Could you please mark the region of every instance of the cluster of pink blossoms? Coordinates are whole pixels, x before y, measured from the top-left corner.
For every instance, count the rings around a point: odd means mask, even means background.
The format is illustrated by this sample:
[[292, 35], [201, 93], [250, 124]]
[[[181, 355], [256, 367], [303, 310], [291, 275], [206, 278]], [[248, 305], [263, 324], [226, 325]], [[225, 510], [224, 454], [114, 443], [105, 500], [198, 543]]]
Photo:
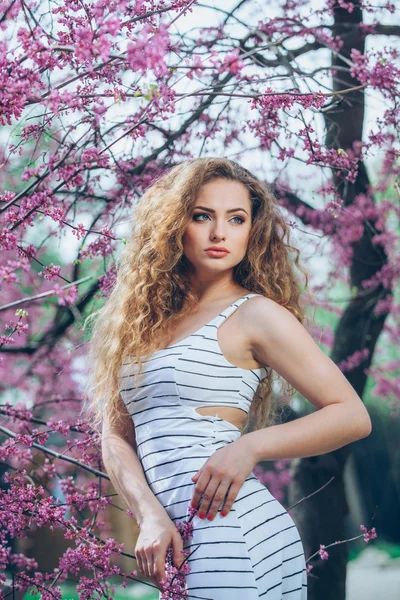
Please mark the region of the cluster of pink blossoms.
[[363, 348], [365, 349], [359, 351], [355, 351], [352, 355], [349, 355], [346, 359], [342, 361], [337, 365], [339, 369], [343, 372], [350, 371], [358, 367], [362, 362], [366, 360], [370, 352], [368, 348]]
[[44, 265], [42, 271], [38, 272], [38, 276], [42, 276], [47, 280], [56, 280], [60, 273], [61, 267], [60, 265], [55, 265], [52, 263], [49, 265]]
[[54, 294], [58, 297], [58, 304], [61, 306], [66, 306], [67, 304], [74, 305], [78, 296], [78, 289], [76, 285], [73, 285], [67, 288], [63, 288], [58, 284], [54, 284], [53, 289]]
[[[167, 549], [165, 562], [166, 580], [161, 580], [160, 585], [162, 592], [160, 598], [163, 600], [183, 600], [187, 597], [186, 580], [186, 576], [190, 571], [190, 567], [187, 561], [189, 557], [196, 549], [191, 552], [187, 549], [182, 550], [184, 559], [179, 568], [173, 564], [173, 550], [171, 545]], [[183, 543], [193, 536], [193, 526], [192, 519], [197, 513], [197, 509], [189, 505], [188, 508], [189, 518], [181, 522], [176, 520], [175, 524], [182, 537]]]

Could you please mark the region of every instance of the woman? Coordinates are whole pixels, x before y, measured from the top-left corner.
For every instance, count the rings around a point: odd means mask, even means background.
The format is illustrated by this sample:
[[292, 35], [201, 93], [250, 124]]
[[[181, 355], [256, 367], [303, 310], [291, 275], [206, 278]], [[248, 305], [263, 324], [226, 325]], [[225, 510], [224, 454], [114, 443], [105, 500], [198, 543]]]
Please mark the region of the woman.
[[[289, 514], [251, 472], [258, 461], [311, 456], [327, 452], [370, 434], [370, 418], [359, 397], [333, 362], [319, 348], [302, 324], [305, 315], [300, 305], [300, 286], [295, 276], [289, 251], [296, 252], [295, 264], [304, 273], [298, 262], [298, 250], [289, 244], [289, 230], [268, 187], [240, 165], [224, 158], [199, 158], [174, 166], [149, 187], [133, 212], [132, 235], [120, 257], [116, 283], [94, 327], [89, 355], [92, 365], [91, 384], [95, 392], [86, 407], [94, 425], [102, 425], [102, 456], [112, 483], [136, 517], [140, 530], [135, 552], [140, 571], [157, 585], [164, 581], [166, 549], [171, 544], [175, 566], [182, 564], [182, 549], [191, 551], [186, 579], [187, 597], [217, 600], [252, 600], [266, 596], [270, 600], [305, 600], [307, 587], [304, 549], [297, 529]], [[271, 404], [271, 387], [273, 370], [284, 378], [292, 392], [296, 389], [319, 410], [293, 422], [273, 424], [276, 411]], [[188, 515], [189, 505], [198, 510], [193, 518], [193, 535], [185, 545], [174, 523]]]

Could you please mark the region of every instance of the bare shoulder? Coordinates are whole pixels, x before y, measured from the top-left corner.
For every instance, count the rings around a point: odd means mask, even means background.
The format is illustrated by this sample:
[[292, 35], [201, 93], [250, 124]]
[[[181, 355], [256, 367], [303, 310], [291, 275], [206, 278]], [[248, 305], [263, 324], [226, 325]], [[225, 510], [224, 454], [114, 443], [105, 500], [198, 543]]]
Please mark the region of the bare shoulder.
[[259, 360], [256, 356], [257, 352], [263, 355], [261, 362], [266, 365], [270, 364], [266, 359], [266, 353], [262, 351], [262, 348], [268, 346], [273, 340], [275, 335], [279, 337], [282, 327], [290, 328], [295, 322], [302, 327], [298, 321], [290, 311], [273, 300], [264, 296], [260, 295], [252, 297], [247, 301], [243, 307], [242, 318], [248, 342], [255, 360]]
[[246, 312], [243, 316], [246, 321], [246, 331], [254, 358], [275, 368], [281, 366], [275, 362], [277, 358], [277, 349], [279, 348], [281, 353], [288, 351], [290, 346], [300, 346], [305, 342], [313, 344], [317, 347], [311, 336], [306, 329], [293, 314], [290, 310], [279, 304], [273, 300], [264, 296], [256, 296], [249, 300]]
[[256, 338], [258, 337], [257, 332], [259, 332], [259, 326], [261, 323], [264, 327], [273, 326], [277, 319], [280, 321], [281, 327], [283, 323], [291, 324], [295, 321], [300, 324], [294, 315], [290, 311], [273, 300], [261, 295], [251, 297], [244, 307], [243, 316], [245, 318], [250, 330], [252, 330]]

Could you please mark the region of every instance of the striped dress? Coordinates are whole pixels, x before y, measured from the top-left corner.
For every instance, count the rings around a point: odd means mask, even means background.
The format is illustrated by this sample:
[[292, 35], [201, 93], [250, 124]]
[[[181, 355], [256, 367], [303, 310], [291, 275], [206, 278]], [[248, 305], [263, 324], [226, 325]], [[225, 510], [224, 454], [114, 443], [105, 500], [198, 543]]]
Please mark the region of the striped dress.
[[[266, 375], [267, 368], [243, 369], [231, 364], [223, 355], [217, 339], [217, 328], [243, 303], [257, 294], [247, 294], [236, 301], [208, 323], [186, 338], [152, 354], [144, 364], [142, 374], [133, 381], [132, 375], [138, 368], [129, 361], [121, 366], [120, 377], [121, 396], [134, 422], [138, 454], [149, 486], [172, 520], [186, 519], [195, 484], [191, 478], [215, 451], [240, 437], [240, 429], [218, 416], [203, 416], [195, 408], [210, 406], [224, 406], [240, 408], [247, 413], [260, 380]], [[193, 519], [193, 535], [184, 548], [196, 549], [189, 559], [190, 573], [186, 576], [187, 596], [189, 600], [201, 599], [218, 600], [255, 600], [262, 597], [268, 600], [307, 600], [307, 581], [304, 551], [298, 531], [290, 515], [263, 484], [251, 473], [244, 482], [228, 515], [220, 517], [221, 505], [214, 520], [201, 519], [196, 515]]]

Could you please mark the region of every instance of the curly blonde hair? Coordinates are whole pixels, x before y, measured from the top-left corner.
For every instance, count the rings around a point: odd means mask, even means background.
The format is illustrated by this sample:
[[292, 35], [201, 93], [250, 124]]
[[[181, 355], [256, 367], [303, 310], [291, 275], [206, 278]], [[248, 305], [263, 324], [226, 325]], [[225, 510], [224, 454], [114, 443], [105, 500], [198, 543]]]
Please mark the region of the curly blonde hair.
[[[131, 218], [131, 234], [116, 264], [116, 281], [102, 308], [89, 316], [84, 323], [97, 317], [92, 330], [88, 353], [88, 374], [82, 412], [95, 430], [100, 431], [105, 410], [111, 426], [123, 416], [118, 375], [125, 357], [129, 356], [138, 364], [140, 376], [144, 359], [161, 347], [162, 341], [168, 340], [178, 320], [193, 312], [199, 299], [189, 287], [190, 264], [183, 253], [182, 239], [201, 187], [212, 180], [219, 178], [241, 182], [249, 192], [252, 208], [252, 222], [246, 257], [233, 269], [233, 280], [251, 293], [259, 293], [286, 307], [302, 324], [306, 317], [301, 302], [300, 284], [295, 275], [293, 262], [305, 277], [305, 289], [308, 285], [308, 275], [299, 263], [299, 250], [290, 244], [290, 229], [282, 215], [277, 201], [268, 185], [234, 161], [217, 157], [191, 159], [175, 166], [160, 175], [145, 192], [136, 206]], [[276, 422], [284, 404], [274, 399], [272, 378], [274, 371], [270, 369], [259, 385], [247, 416], [241, 428], [241, 433], [262, 428]], [[296, 390], [283, 380], [283, 398], [289, 398]], [[291, 261], [290, 251], [296, 255]]]

